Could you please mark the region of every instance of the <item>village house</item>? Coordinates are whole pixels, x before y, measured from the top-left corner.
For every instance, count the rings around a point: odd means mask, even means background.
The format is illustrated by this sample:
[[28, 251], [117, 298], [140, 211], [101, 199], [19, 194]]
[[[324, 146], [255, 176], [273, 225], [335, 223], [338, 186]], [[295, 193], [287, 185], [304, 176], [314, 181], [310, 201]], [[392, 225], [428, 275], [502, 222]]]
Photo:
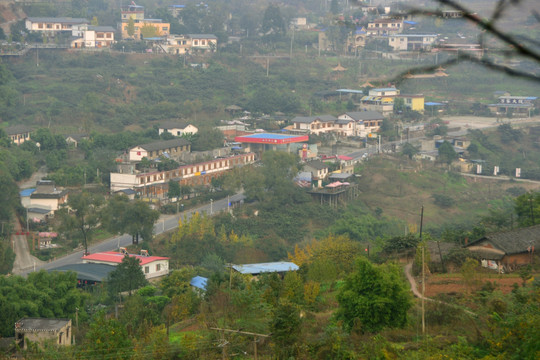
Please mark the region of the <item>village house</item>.
[[314, 160], [305, 163], [303, 167], [304, 172], [309, 172], [312, 176], [311, 175], [312, 182], [317, 182], [317, 187], [322, 187], [322, 182], [327, 178], [329, 171], [328, 165], [319, 160]]
[[39, 180], [36, 185], [36, 189], [30, 194], [30, 202], [28, 208], [39, 209], [46, 211], [45, 215], [49, 216], [59, 209], [62, 205], [67, 203], [68, 197], [68, 190], [56, 187], [54, 181], [50, 180]]
[[182, 152], [191, 152], [191, 143], [187, 140], [182, 138], [172, 139], [173, 140], [158, 141], [136, 146], [129, 150], [129, 161], [140, 161], [144, 158], [151, 160], [157, 159], [163, 156], [174, 158], [178, 158]]
[[104, 264], [116, 266], [121, 263], [125, 256], [129, 256], [138, 259], [143, 272], [148, 280], [149, 279], [166, 275], [169, 273], [169, 257], [150, 256], [146, 250], [141, 250], [141, 254], [137, 255], [127, 253], [123, 247], [121, 252], [110, 251], [85, 255], [81, 258], [84, 264], [91, 263]]
[[317, 135], [324, 133], [329, 133], [334, 131], [334, 124], [338, 118], [330, 115], [322, 115], [320, 116], [298, 117], [292, 118], [293, 128], [294, 131], [300, 131]]
[[368, 23], [367, 35], [372, 36], [380, 36], [393, 34], [397, 33], [401, 33], [403, 30], [403, 19], [376, 19], [373, 21]]
[[422, 113], [424, 112], [424, 102], [425, 98], [423, 94], [400, 94], [395, 96], [395, 98], [399, 98], [403, 99], [404, 102], [404, 106], [410, 110], [415, 111]]
[[72, 32], [73, 26], [81, 24], [88, 24], [90, 23], [87, 19], [79, 18], [57, 17], [59, 18], [51, 17], [28, 17], [25, 21], [26, 30], [31, 31], [41, 32], [48, 33], [52, 34], [58, 32]]
[[388, 45], [393, 48], [394, 51], [409, 51], [430, 50], [437, 38], [437, 34], [398, 34], [394, 35], [390, 35], [388, 38]]
[[26, 141], [31, 140], [30, 135], [32, 131], [33, 130], [29, 127], [24, 125], [17, 125], [13, 126], [7, 127], [4, 130], [6, 134], [11, 140], [15, 145], [19, 145]]
[[481, 238], [466, 245], [466, 248], [472, 252], [477, 254], [484, 260], [483, 265], [500, 271], [508, 272], [517, 269], [518, 267], [532, 263], [535, 255], [535, 248], [538, 249], [540, 245], [540, 225], [537, 225], [503, 232], [489, 234]]
[[394, 100], [395, 96], [399, 95], [400, 91], [395, 88], [378, 88], [369, 90], [369, 95], [361, 98], [360, 103], [360, 107], [364, 110], [370, 110], [379, 112], [385, 115], [393, 113], [394, 107]]
[[116, 30], [112, 27], [108, 26], [94, 26], [86, 24], [78, 24], [73, 26], [72, 35], [76, 38], [71, 41], [71, 48], [110, 48], [115, 42], [114, 35]]
[[[121, 6], [121, 33], [123, 39], [134, 39], [138, 40], [143, 38], [143, 29], [153, 27], [154, 36], [162, 37], [170, 35], [170, 23], [163, 22], [162, 19], [146, 19], [145, 16], [144, 8], [145, 7], [133, 4]], [[133, 28], [130, 30], [130, 22], [133, 21]], [[133, 34], [129, 33], [133, 30]]]
[[88, 140], [89, 138], [89, 136], [85, 134], [70, 134], [72, 135], [67, 135], [65, 139], [66, 143], [70, 146], [77, 148], [80, 142], [84, 140]]
[[158, 126], [158, 132], [160, 136], [164, 132], [168, 132], [174, 136], [181, 136], [185, 134], [195, 134], [198, 132], [198, 128], [191, 124], [186, 123], [172, 122], [166, 122]]
[[365, 137], [369, 134], [378, 131], [382, 124], [384, 117], [381, 112], [369, 110], [367, 111], [362, 111], [348, 112], [338, 116], [338, 119], [343, 120], [349, 120], [354, 121], [356, 127], [353, 136]]
[[19, 347], [23, 349], [27, 349], [30, 342], [40, 344], [47, 342], [62, 346], [71, 346], [72, 328], [72, 323], [70, 319], [38, 318], [23, 318], [15, 323], [15, 339]]

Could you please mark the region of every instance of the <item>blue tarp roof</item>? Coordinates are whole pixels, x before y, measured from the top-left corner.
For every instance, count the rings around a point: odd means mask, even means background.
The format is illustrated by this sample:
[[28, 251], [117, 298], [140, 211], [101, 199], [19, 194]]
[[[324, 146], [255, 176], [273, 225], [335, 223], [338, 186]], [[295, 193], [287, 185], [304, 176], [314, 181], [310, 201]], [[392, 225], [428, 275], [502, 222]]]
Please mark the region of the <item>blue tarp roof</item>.
[[276, 134], [270, 133], [255, 133], [257, 134], [246, 135], [241, 137], [249, 138], [262, 139], [266, 139], [279, 140], [293, 138], [297, 137], [298, 136], [294, 135]]
[[198, 276], [196, 276], [192, 278], [190, 282], [190, 285], [202, 290], [206, 290], [207, 283], [208, 279], [204, 277]]
[[403, 21], [403, 23], [411, 25], [415, 25], [418, 23], [414, 21]]
[[21, 197], [24, 197], [29, 196], [34, 192], [35, 192], [36, 189], [34, 188], [30, 188], [32, 189], [26, 189], [19, 192], [21, 193], [19, 193]]
[[261, 263], [251, 264], [237, 265], [233, 265], [232, 268], [239, 272], [243, 274], [249, 274], [256, 275], [262, 273], [282, 272], [295, 271], [299, 269], [297, 265], [291, 262], [273, 262], [269, 263]]
[[441, 106], [445, 105], [444, 103], [432, 102], [427, 102], [423, 104], [425, 105], [423, 106]]

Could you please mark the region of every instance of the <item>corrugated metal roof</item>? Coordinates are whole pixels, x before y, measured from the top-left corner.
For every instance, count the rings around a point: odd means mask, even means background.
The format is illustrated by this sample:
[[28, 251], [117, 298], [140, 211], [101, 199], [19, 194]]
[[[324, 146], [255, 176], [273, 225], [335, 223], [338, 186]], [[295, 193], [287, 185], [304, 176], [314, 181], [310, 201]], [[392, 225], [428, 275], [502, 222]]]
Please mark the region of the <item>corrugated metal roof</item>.
[[82, 263], [80, 264], [69, 264], [50, 269], [48, 272], [55, 272], [53, 271], [65, 272], [72, 271], [77, 273], [77, 279], [90, 281], [103, 282], [107, 277], [110, 272], [116, 269], [116, 267], [112, 265], [105, 264], [89, 263]]
[[190, 285], [200, 289], [202, 290], [206, 290], [206, 288], [208, 280], [207, 278], [199, 276], [196, 276], [192, 278], [190, 282]]
[[253, 264], [233, 265], [232, 268], [237, 271], [243, 274], [247, 274], [256, 275], [262, 273], [285, 272], [298, 270], [299, 268], [297, 265], [291, 262], [272, 262], [270, 263], [259, 263]]

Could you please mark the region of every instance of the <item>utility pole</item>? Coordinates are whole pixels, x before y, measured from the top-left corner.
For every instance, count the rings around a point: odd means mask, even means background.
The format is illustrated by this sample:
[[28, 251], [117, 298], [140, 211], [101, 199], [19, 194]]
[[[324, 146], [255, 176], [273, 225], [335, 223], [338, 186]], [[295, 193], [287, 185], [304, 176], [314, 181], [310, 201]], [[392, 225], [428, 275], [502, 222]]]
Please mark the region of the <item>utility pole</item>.
[[[422, 246], [422, 296], [421, 300], [422, 318], [422, 334], [425, 335], [425, 299], [424, 301], [425, 295], [425, 268], [424, 264], [425, 258], [425, 247], [423, 243]], [[422, 243], [422, 236], [423, 220], [423, 216], [424, 208], [422, 204], [421, 213], [420, 234], [420, 243]]]

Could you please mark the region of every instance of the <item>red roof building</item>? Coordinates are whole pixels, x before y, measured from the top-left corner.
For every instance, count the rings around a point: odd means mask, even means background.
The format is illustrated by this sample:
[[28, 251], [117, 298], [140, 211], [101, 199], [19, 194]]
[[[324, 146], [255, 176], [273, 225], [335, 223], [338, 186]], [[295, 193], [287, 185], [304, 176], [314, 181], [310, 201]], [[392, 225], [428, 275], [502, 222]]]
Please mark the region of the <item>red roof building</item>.
[[86, 255], [82, 257], [83, 263], [93, 263], [113, 265], [115, 266], [121, 263], [124, 257], [128, 256], [137, 258], [147, 279], [167, 275], [169, 271], [169, 257], [150, 256], [146, 253], [139, 255], [133, 254], [129, 254], [126, 252], [119, 252], [109, 251], [105, 252], [97, 253]]

